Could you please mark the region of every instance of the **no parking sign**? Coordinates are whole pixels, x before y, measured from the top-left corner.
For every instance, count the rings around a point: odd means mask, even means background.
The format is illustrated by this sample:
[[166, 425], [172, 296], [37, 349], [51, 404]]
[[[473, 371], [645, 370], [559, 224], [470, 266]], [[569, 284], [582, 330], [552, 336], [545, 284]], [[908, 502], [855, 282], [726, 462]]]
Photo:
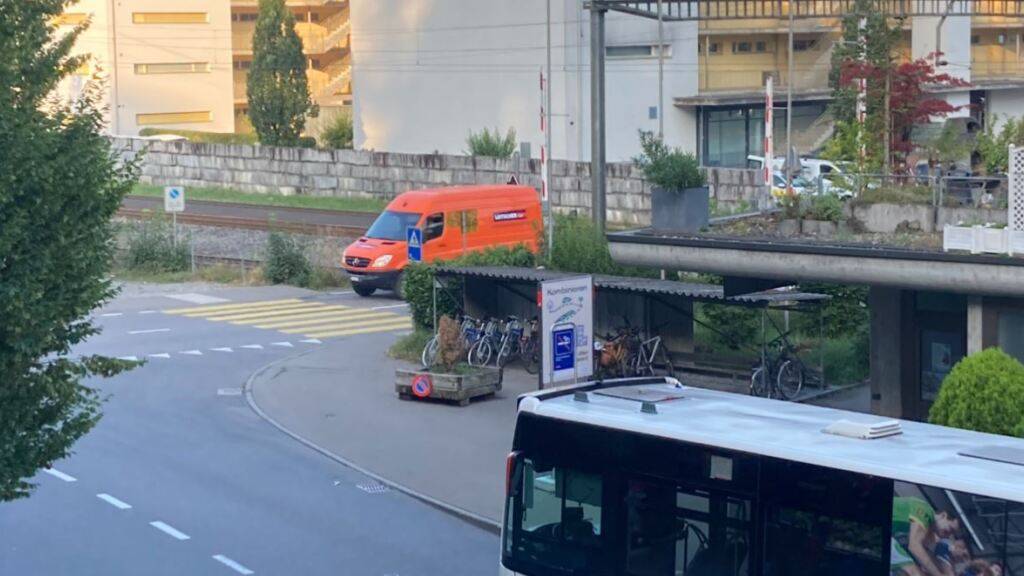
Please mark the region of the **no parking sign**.
[[428, 398], [432, 393], [432, 382], [430, 376], [427, 374], [419, 374], [413, 377], [411, 385], [411, 391], [413, 395], [419, 398]]

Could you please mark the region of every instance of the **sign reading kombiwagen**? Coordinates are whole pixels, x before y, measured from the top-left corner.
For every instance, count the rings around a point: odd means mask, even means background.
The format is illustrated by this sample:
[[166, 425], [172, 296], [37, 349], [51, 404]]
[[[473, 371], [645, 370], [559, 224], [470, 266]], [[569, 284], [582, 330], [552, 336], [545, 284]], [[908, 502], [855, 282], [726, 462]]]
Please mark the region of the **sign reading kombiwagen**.
[[547, 281], [541, 284], [540, 304], [542, 308], [543, 352], [542, 365], [543, 385], [589, 378], [593, 372], [593, 280], [589, 275], [571, 278]]

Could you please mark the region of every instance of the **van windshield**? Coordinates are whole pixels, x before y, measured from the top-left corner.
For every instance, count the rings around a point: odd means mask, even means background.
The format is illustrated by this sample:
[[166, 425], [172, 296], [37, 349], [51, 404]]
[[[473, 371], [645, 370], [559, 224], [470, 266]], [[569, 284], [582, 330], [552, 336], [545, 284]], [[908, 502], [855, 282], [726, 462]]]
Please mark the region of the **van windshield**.
[[366, 233], [367, 238], [396, 241], [402, 241], [406, 240], [407, 228], [415, 226], [419, 222], [421, 215], [416, 213], [389, 211], [383, 211]]

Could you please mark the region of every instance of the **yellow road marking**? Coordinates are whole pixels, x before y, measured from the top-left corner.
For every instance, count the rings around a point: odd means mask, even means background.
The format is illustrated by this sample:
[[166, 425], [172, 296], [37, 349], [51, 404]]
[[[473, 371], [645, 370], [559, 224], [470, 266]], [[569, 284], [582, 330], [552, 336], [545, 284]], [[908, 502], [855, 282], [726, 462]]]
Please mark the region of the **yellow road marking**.
[[354, 328], [360, 328], [369, 326], [399, 324], [406, 325], [411, 325], [411, 319], [407, 318], [396, 317], [391, 318], [367, 320], [352, 322], [345, 322], [332, 325], [317, 326], [312, 331], [308, 328], [297, 328], [282, 330], [285, 334], [302, 334], [309, 337], [331, 336], [338, 331], [344, 331]]
[[165, 314], [186, 314], [184, 315], [214, 312], [226, 311], [238, 309], [254, 308], [275, 306], [277, 305], [303, 302], [298, 299], [283, 299], [285, 300], [263, 301], [258, 301], [225, 305], [204, 306], [184, 308], [180, 308], [164, 310]]
[[406, 322], [365, 328], [338, 331], [334, 332], [313, 334], [307, 334], [308, 337], [320, 338], [346, 336], [377, 332], [394, 331], [411, 329], [412, 325], [411, 320], [407, 320]]
[[363, 310], [350, 310], [347, 311], [321, 315], [317, 316], [309, 315], [305, 318], [290, 317], [286, 319], [279, 319], [268, 323], [254, 324], [250, 323], [254, 328], [269, 329], [292, 328], [300, 326], [306, 326], [359, 319], [372, 318], [401, 318], [397, 315]]
[[324, 309], [328, 307], [326, 304], [318, 303], [305, 303], [303, 304], [290, 304], [272, 308], [268, 308], [256, 310], [242, 310], [229, 313], [213, 315], [203, 317], [208, 320], [215, 321], [227, 321], [242, 320], [251, 318], [279, 316], [294, 313], [301, 313]]

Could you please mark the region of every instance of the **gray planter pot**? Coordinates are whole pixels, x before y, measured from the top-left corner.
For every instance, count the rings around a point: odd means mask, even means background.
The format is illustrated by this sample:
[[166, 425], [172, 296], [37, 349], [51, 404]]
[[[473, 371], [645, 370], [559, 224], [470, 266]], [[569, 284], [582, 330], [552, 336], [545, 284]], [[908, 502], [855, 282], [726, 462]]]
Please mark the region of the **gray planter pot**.
[[503, 372], [501, 368], [487, 367], [478, 367], [465, 374], [451, 374], [431, 372], [426, 370], [414, 370], [396, 369], [395, 384], [396, 392], [401, 399], [409, 399], [418, 398], [411, 387], [415, 376], [426, 375], [430, 377], [431, 387], [430, 394], [421, 398], [439, 399], [459, 402], [459, 406], [467, 406], [472, 398], [493, 394], [502, 389]]
[[708, 226], [709, 216], [709, 187], [704, 187], [673, 190], [655, 187], [651, 191], [652, 229], [662, 232], [687, 233], [695, 233]]

